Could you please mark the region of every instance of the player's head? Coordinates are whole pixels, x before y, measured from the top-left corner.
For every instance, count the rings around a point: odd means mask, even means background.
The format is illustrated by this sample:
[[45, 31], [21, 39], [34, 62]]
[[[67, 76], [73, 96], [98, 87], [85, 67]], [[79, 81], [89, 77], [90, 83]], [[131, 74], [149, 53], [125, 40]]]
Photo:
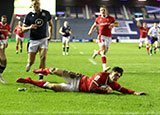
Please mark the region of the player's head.
[[66, 27], [69, 25], [68, 21], [65, 21], [64, 23], [64, 27], [65, 25]]
[[157, 28], [158, 24], [156, 23], [154, 23], [154, 27]]
[[143, 22], [143, 27], [147, 27], [147, 23], [145, 22]]
[[111, 82], [115, 82], [116, 81], [121, 77], [123, 73], [123, 69], [119, 67], [114, 67], [110, 73], [109, 76]]
[[19, 20], [18, 25], [22, 26], [23, 24], [21, 20], [20, 22]]
[[38, 0], [31, 0], [31, 5], [34, 9], [35, 10], [40, 10], [40, 1]]
[[100, 8], [100, 12], [101, 16], [105, 16], [108, 15], [108, 12], [106, 7], [105, 6], [101, 6]]
[[6, 23], [7, 21], [7, 16], [6, 15], [2, 15], [1, 17], [1, 21], [2, 23]]

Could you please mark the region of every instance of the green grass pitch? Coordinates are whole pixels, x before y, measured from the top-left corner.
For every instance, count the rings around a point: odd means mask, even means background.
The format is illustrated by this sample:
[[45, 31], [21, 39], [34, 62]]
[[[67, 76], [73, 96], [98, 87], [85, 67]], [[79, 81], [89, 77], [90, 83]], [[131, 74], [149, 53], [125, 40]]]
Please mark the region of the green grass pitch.
[[[74, 115], [104, 115], [106, 114], [111, 115], [115, 114], [119, 115], [130, 114], [135, 114], [139, 115], [146, 114], [160, 114], [160, 51], [157, 50], [157, 54], [152, 56], [147, 55], [146, 48], [138, 49], [138, 44], [132, 43], [112, 43], [110, 48], [107, 54], [107, 65], [112, 67], [116, 66], [120, 66], [124, 69], [124, 73], [122, 77], [118, 81], [121, 85], [127, 88], [132, 89], [138, 92], [146, 92], [149, 94], [145, 96], [125, 95], [120, 93], [114, 92], [114, 94], [106, 95], [89, 93], [67, 92], [56, 92], [49, 90], [42, 89], [32, 85], [28, 84], [20, 84], [15, 82], [17, 78], [22, 77], [30, 77], [35, 80], [38, 80], [38, 75], [36, 75], [31, 71], [27, 73], [25, 69], [27, 62], [27, 55], [26, 48], [27, 44], [25, 41], [24, 46], [23, 53], [16, 54], [15, 49], [15, 42], [9, 42], [9, 46], [6, 50], [7, 62], [8, 62], [7, 67], [3, 74], [3, 76], [7, 82], [6, 84], [0, 84], [0, 115], [4, 115], [8, 114], [13, 115], [27, 115], [25, 114], [35, 115], [33, 114], [42, 115], [42, 114], [49, 115], [54, 114], [65, 115], [69, 114]], [[101, 59], [98, 55], [95, 60], [91, 58], [94, 49], [100, 49], [96, 43], [70, 43], [70, 52], [69, 56], [62, 56], [62, 44], [50, 42], [47, 57], [47, 61], [46, 67], [56, 67], [61, 68], [79, 73], [86, 75], [91, 76], [96, 73], [102, 71]], [[63, 79], [55, 76], [47, 75], [44, 80], [52, 82], [65, 82]], [[39, 54], [37, 54], [36, 60], [34, 65], [32, 66], [31, 70], [39, 67]], [[17, 88], [27, 88], [27, 91], [17, 91]], [[91, 60], [95, 62], [94, 64], [88, 60]]]

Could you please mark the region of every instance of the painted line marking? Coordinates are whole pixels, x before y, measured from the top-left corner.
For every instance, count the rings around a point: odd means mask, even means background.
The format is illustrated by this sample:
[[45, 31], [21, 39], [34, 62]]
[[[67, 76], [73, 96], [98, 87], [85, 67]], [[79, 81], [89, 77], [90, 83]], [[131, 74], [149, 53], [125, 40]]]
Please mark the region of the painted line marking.
[[81, 55], [85, 54], [83, 53], [85, 52], [80, 52]]
[[73, 112], [67, 111], [69, 112], [65, 111], [67, 112], [63, 111], [65, 112], [0, 112], [0, 114], [61, 114], [59, 115], [66, 114], [77, 114], [81, 115], [79, 114], [84, 115], [88, 114], [91, 115], [105, 115], [103, 114], [109, 115], [113, 114], [117, 115], [115, 114], [120, 115], [124, 115], [124, 114], [128, 115], [132, 114], [133, 115], [142, 115], [151, 114], [155, 114], [153, 115], [158, 114], [156, 115], [160, 114], [160, 112]]
[[88, 60], [92, 63], [92, 64], [97, 65], [97, 63], [91, 59]]
[[72, 45], [73, 48], [76, 49], [78, 48], [74, 46], [76, 45]]

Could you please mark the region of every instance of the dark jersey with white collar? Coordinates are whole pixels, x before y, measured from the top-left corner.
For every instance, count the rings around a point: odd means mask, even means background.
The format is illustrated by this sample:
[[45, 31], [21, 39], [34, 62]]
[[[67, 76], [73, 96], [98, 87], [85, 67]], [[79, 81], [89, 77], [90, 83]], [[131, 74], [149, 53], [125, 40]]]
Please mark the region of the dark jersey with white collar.
[[47, 22], [51, 20], [51, 16], [49, 12], [45, 10], [41, 9], [40, 13], [35, 13], [35, 11], [33, 11], [29, 13], [25, 16], [24, 23], [25, 25], [29, 26], [33, 24], [37, 24], [38, 25], [37, 29], [31, 29], [30, 32], [30, 40], [37, 40], [42, 39], [48, 36], [46, 34], [47, 30]]
[[71, 36], [70, 35], [69, 31], [71, 31], [71, 27], [69, 26], [65, 27], [64, 25], [62, 28], [62, 32], [66, 33], [62, 36], [69, 37], [67, 36]]

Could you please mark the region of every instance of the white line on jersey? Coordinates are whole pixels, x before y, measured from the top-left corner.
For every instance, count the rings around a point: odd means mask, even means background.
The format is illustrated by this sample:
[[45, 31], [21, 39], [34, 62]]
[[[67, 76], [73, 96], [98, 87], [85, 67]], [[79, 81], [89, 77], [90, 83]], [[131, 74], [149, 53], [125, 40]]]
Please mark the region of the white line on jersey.
[[84, 53], [85, 52], [81, 52], [79, 53], [83, 55]]
[[88, 60], [92, 63], [92, 64], [97, 65], [97, 63], [91, 59]]

